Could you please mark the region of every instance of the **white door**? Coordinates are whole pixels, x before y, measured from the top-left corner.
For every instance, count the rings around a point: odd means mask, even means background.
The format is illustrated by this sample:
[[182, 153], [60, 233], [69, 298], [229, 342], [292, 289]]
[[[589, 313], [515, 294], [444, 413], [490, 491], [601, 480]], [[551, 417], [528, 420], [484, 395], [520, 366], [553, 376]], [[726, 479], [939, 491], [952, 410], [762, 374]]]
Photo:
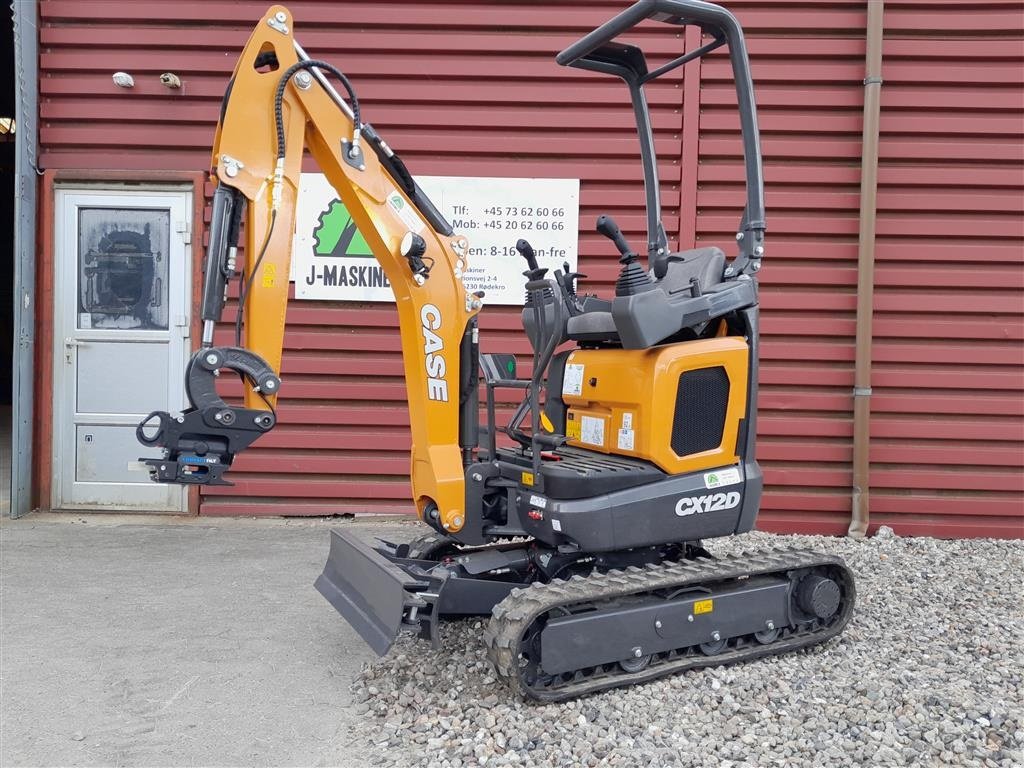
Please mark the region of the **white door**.
[[184, 487], [153, 483], [137, 464], [139, 457], [158, 453], [136, 442], [135, 425], [153, 410], [181, 411], [185, 406], [184, 371], [189, 353], [191, 265], [188, 225], [191, 213], [190, 191], [66, 189], [56, 192], [55, 220], [53, 508], [166, 512], [185, 512], [187, 500]]

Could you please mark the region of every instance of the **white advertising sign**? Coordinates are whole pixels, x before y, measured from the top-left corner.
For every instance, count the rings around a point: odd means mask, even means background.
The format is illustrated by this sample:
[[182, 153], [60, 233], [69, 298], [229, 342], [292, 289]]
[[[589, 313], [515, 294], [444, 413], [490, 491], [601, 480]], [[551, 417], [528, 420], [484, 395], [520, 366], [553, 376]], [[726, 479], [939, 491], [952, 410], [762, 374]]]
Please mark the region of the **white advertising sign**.
[[[470, 244], [469, 267], [462, 280], [469, 291], [484, 290], [485, 304], [523, 305], [526, 262], [514, 248], [518, 239], [526, 238], [535, 250], [540, 266], [561, 270], [565, 261], [576, 271], [580, 180], [419, 176], [417, 182], [451, 224], [457, 234], [466, 236]], [[295, 298], [348, 301], [394, 301], [389, 282], [338, 196], [322, 174], [302, 173], [298, 198], [291, 276], [295, 284]]]

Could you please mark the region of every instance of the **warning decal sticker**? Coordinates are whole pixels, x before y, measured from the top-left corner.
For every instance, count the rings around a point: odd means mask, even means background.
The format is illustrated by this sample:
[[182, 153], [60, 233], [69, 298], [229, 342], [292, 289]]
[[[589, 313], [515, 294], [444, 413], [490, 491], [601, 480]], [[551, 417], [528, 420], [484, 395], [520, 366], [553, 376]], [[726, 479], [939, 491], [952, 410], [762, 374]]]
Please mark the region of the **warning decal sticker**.
[[388, 204], [409, 230], [419, 234], [424, 228], [424, 223], [419, 217], [410, 204], [395, 190], [390, 193], [387, 197]]
[[621, 428], [618, 432], [617, 446], [619, 450], [633, 451], [635, 446], [634, 431], [632, 427], [633, 419], [633, 413], [627, 412], [622, 414]]
[[580, 440], [585, 443], [600, 446], [604, 446], [604, 419], [587, 416], [583, 416], [581, 420], [581, 433]]
[[584, 376], [584, 366], [579, 364], [569, 364], [565, 366], [563, 379], [562, 392], [563, 395], [580, 395], [582, 392], [582, 387]]

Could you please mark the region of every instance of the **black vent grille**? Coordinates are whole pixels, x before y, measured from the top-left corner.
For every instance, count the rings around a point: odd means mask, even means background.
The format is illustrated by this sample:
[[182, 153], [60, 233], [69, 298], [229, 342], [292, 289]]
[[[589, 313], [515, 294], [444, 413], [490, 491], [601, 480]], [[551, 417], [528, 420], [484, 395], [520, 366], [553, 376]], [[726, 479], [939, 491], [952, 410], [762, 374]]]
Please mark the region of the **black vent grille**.
[[676, 455], [683, 456], [716, 449], [721, 445], [729, 396], [730, 383], [725, 367], [715, 367], [687, 371], [680, 375], [678, 387], [671, 439], [671, 446]]

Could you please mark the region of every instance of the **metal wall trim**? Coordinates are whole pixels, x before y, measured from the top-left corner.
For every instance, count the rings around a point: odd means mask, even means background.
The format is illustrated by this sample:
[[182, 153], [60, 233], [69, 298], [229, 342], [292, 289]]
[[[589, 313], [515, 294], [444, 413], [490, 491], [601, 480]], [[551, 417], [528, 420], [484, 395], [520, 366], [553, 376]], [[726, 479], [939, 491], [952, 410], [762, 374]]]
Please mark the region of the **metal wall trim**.
[[868, 4], [866, 24], [865, 89], [863, 119], [858, 251], [858, 272], [855, 341], [855, 377], [853, 393], [853, 445], [851, 515], [848, 536], [862, 538], [867, 534], [870, 518], [870, 467], [873, 317], [875, 278], [875, 242], [876, 238], [881, 99], [884, 34], [884, 0]]
[[37, 170], [35, 163], [38, 117], [38, 17], [36, 0], [17, 0], [12, 3], [15, 57], [16, 127], [14, 258], [14, 325], [11, 454], [12, 458], [10, 515], [13, 519], [27, 514], [32, 508], [32, 449], [33, 439], [35, 324], [35, 278]]

